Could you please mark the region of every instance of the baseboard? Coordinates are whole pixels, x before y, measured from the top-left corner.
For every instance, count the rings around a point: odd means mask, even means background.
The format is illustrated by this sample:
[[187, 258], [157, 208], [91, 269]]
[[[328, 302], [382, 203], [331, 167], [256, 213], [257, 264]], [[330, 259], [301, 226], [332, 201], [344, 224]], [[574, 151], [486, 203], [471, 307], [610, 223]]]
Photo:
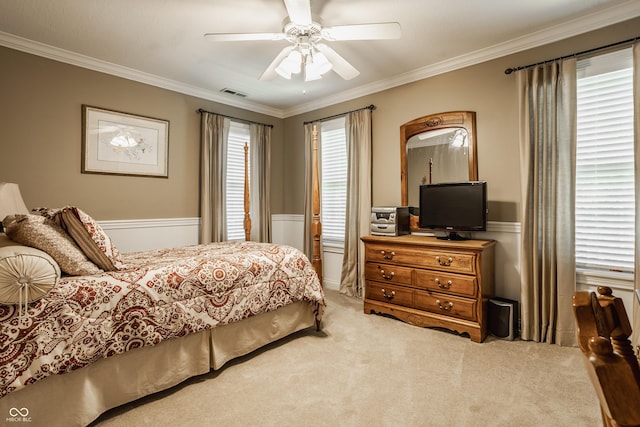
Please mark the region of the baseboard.
[[323, 276], [323, 287], [326, 289], [339, 290], [340, 288], [340, 282], [333, 280], [327, 279], [327, 278]]

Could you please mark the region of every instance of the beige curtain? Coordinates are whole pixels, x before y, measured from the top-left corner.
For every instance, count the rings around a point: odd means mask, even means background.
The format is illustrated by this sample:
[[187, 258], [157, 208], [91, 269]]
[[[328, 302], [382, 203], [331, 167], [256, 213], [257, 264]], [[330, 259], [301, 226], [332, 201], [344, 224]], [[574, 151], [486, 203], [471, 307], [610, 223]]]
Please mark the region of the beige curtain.
[[635, 255], [634, 278], [634, 286], [636, 293], [633, 304], [633, 334], [632, 341], [635, 346], [640, 345], [640, 245], [640, 147], [640, 43], [633, 44], [633, 80], [634, 84], [633, 88], [634, 106], [634, 146], [635, 166], [634, 170], [636, 195], [635, 202]]
[[372, 136], [371, 121], [372, 113], [371, 109], [367, 108], [346, 114], [347, 172], [347, 199], [343, 262], [341, 275], [340, 292], [352, 296], [362, 298], [364, 294], [364, 244], [360, 241], [360, 236], [369, 234], [369, 229], [371, 209], [371, 148]]
[[516, 72], [519, 91], [520, 151], [522, 197], [521, 267], [522, 339], [565, 345], [576, 345], [576, 337], [572, 306], [572, 296], [575, 290], [575, 228], [574, 224], [575, 200], [576, 106], [576, 59], [572, 58], [566, 61], [550, 63]]
[[262, 242], [271, 242], [272, 238], [270, 204], [270, 177], [271, 127], [266, 125], [251, 123], [250, 128], [250, 212], [252, 221], [251, 234], [251, 240]]
[[226, 240], [226, 204], [225, 200], [226, 178], [226, 165], [227, 147], [230, 119], [207, 112], [201, 112], [201, 160], [200, 183], [200, 243], [222, 242]]
[[[312, 204], [313, 200], [312, 177], [313, 168], [312, 165], [312, 149], [313, 151], [312, 131], [314, 124], [318, 129], [318, 171], [320, 191], [321, 193], [321, 161], [320, 163], [321, 151], [320, 137], [321, 135], [319, 123], [309, 123], [304, 125], [304, 131], [305, 137], [304, 141], [305, 153], [305, 179], [304, 234], [304, 242], [303, 246], [304, 252], [310, 260], [312, 260], [313, 250], [313, 240], [311, 234], [311, 229], [313, 214], [313, 208]], [[322, 258], [322, 239], [320, 242], [320, 255]]]

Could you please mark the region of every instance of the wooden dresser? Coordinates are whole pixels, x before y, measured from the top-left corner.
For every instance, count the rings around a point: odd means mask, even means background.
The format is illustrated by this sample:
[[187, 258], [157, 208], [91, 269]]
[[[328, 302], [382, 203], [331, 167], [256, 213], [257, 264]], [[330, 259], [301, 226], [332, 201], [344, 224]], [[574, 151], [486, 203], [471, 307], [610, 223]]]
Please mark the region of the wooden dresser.
[[440, 327], [463, 333], [468, 333], [473, 342], [482, 342], [487, 334], [487, 305], [494, 292], [494, 240], [474, 240], [458, 241], [440, 240], [434, 237], [407, 235], [398, 237], [366, 236], [361, 238], [365, 245], [366, 264], [365, 269], [366, 287], [364, 305], [364, 313], [384, 313], [411, 324], [423, 327]]

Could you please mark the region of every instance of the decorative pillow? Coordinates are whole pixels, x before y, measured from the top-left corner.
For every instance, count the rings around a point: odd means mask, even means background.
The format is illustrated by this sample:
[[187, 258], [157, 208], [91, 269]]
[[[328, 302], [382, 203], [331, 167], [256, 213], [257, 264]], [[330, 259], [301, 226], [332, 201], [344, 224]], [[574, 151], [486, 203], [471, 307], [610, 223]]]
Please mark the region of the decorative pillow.
[[13, 243], [13, 245], [1, 246], [6, 242], [0, 242], [0, 304], [27, 304], [43, 297], [54, 287], [61, 275], [61, 271], [58, 265], [50, 255], [38, 249]]
[[36, 215], [13, 215], [5, 218], [3, 222], [8, 237], [16, 242], [39, 249], [49, 254], [58, 264], [63, 272], [72, 275], [87, 275], [98, 274], [103, 271], [90, 261], [61, 227], [45, 217]]
[[122, 260], [121, 255], [111, 239], [97, 222], [89, 215], [87, 213], [76, 207], [67, 207], [62, 210], [65, 211], [71, 211], [80, 221], [88, 234], [98, 247], [110, 261], [114, 267], [113, 270], [127, 269], [127, 267]]
[[86, 256], [100, 268], [106, 271], [113, 271], [117, 269], [112, 262], [92, 238], [79, 218], [76, 209], [68, 206], [60, 211], [58, 217], [62, 227], [72, 238]]

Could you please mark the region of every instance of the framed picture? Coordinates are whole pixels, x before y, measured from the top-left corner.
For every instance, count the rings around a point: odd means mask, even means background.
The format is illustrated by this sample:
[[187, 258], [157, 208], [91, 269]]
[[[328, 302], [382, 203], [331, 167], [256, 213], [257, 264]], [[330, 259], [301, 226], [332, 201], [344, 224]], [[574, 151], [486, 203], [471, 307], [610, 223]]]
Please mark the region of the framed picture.
[[157, 177], [168, 178], [168, 157], [169, 121], [82, 105], [82, 173], [110, 174], [123, 175]]

